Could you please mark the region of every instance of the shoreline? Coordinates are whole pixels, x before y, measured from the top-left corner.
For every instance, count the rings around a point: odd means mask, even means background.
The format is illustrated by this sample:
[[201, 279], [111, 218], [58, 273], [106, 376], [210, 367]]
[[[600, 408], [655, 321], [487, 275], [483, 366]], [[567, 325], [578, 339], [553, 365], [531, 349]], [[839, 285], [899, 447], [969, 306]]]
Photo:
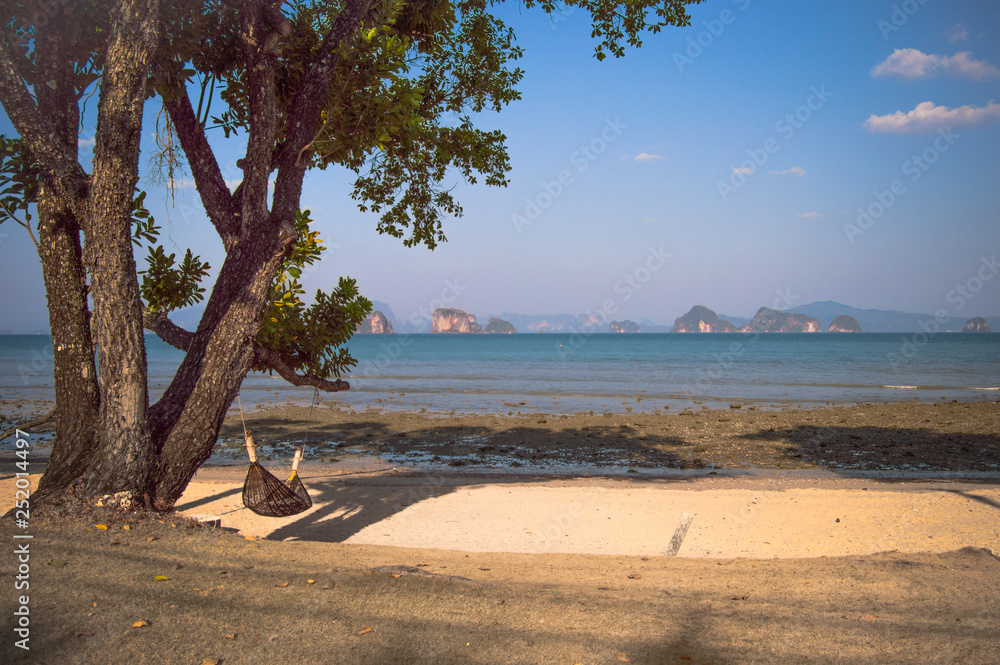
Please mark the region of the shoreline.
[[[1000, 403], [979, 401], [930, 403], [912, 401], [808, 408], [762, 409], [744, 402], [727, 409], [694, 408], [672, 413], [445, 413], [380, 409], [352, 410], [335, 405], [259, 404], [244, 411], [247, 427], [254, 432], [261, 461], [286, 466], [297, 444], [305, 449], [304, 465], [343, 470], [374, 470], [394, 467], [423, 472], [622, 476], [641, 477], [723, 474], [751, 475], [755, 472], [788, 471], [807, 475], [811, 472], [872, 477], [1000, 476]], [[227, 415], [208, 466], [241, 465], [245, 460], [240, 412], [234, 407]], [[5, 423], [30, 418], [30, 408], [11, 409], [12, 400], [1, 400], [0, 413]], [[36, 456], [46, 454], [46, 442], [37, 440]], [[0, 446], [0, 453], [8, 452], [12, 439]], [[49, 405], [36, 404], [38, 412]]]

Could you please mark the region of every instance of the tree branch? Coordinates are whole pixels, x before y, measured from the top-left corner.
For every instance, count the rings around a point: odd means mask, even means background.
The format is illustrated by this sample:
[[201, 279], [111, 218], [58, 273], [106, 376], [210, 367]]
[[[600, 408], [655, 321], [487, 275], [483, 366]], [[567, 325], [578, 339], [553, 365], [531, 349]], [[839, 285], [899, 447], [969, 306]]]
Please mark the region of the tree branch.
[[249, 115], [246, 155], [243, 161], [243, 194], [241, 204], [243, 234], [251, 233], [252, 228], [258, 229], [268, 222], [268, 187], [271, 170], [271, 155], [275, 140], [277, 120], [276, 97], [274, 74], [274, 60], [269, 50], [273, 30], [266, 24], [264, 7], [266, 0], [245, 0], [241, 9], [241, 32], [243, 57], [246, 64], [247, 92], [247, 103]]
[[266, 363], [284, 379], [289, 383], [295, 386], [311, 386], [326, 392], [336, 392], [350, 390], [350, 383], [339, 379], [331, 381], [309, 374], [304, 375], [298, 374], [275, 352], [258, 344], [255, 348], [255, 364]]
[[239, 231], [233, 197], [226, 184], [213, 151], [205, 136], [204, 130], [195, 115], [186, 89], [181, 97], [164, 103], [176, 130], [180, 142], [192, 171], [196, 187], [208, 215], [220, 236], [227, 252], [234, 246], [239, 236]]
[[280, 218], [290, 219], [299, 203], [304, 175], [308, 163], [300, 157], [312, 141], [319, 121], [327, 88], [333, 79], [340, 56], [338, 49], [342, 43], [355, 35], [368, 12], [373, 0], [349, 0], [321, 44], [314, 61], [292, 103], [288, 119], [284, 144], [276, 160], [278, 169], [272, 215]]
[[57, 406], [53, 406], [48, 413], [40, 418], [24, 423], [0, 433], [0, 441], [4, 440], [10, 436], [14, 435], [18, 430], [25, 431], [39, 426], [48, 422], [54, 418], [57, 410]]
[[172, 346], [184, 351], [188, 351], [195, 337], [195, 333], [190, 332], [171, 322], [165, 312], [154, 312], [143, 306], [143, 327], [155, 333], [161, 339]]
[[60, 134], [53, 123], [42, 114], [29, 92], [19, 72], [12, 50], [17, 41], [5, 28], [2, 33], [4, 43], [0, 48], [0, 100], [12, 123], [31, 151], [56, 191], [65, 199], [82, 225], [87, 219], [88, 176], [77, 161], [75, 151], [71, 154], [58, 138]]

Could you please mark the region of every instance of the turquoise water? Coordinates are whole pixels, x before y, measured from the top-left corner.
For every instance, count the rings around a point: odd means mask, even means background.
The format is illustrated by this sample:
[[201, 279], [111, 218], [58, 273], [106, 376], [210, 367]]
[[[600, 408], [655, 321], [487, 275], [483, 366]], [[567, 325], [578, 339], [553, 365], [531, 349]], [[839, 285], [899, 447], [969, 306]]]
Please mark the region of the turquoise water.
[[[357, 336], [348, 345], [360, 364], [349, 377], [351, 391], [321, 397], [325, 404], [337, 403], [355, 408], [422, 409], [439, 412], [502, 412], [649, 411], [703, 404], [713, 407], [748, 401], [763, 406], [910, 400], [997, 400], [1000, 396], [1000, 334], [818, 334], [664, 334], [372, 335]], [[8, 399], [52, 399], [51, 339], [46, 336], [0, 336], [0, 392]], [[254, 373], [243, 383], [243, 402], [309, 401], [313, 390], [291, 387], [279, 378]], [[151, 397], [154, 401], [167, 385], [183, 354], [155, 338], [147, 335]]]

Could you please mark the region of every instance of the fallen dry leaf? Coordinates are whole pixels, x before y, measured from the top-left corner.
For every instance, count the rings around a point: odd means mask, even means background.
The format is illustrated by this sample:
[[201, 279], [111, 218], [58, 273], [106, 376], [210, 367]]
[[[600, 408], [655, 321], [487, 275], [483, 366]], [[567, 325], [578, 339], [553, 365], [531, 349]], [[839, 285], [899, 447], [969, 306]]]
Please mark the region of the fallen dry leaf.
[[330, 585], [324, 585], [324, 586], [320, 588], [323, 590], [327, 590], [331, 588]]
[[161, 575], [159, 575], [154, 577], [154, 581], [169, 581], [168, 577]]
[[871, 622], [876, 622], [878, 619], [877, 615], [866, 614], [860, 617], [858, 621]]
[[617, 655], [617, 660], [623, 662], [632, 662], [630, 658], [624, 653], [620, 651]]
[[103, 524], [97, 524], [96, 523], [95, 528], [102, 530], [108, 530], [108, 526]]
[[129, 530], [131, 529], [130, 525], [126, 524], [122, 526], [123, 530]]
[[225, 634], [225, 638], [226, 637], [233, 640], [237, 639], [237, 633], [233, 633], [231, 634]]
[[358, 635], [363, 635], [365, 634], [374, 632], [374, 629], [370, 627], [366, 627], [359, 632], [355, 634]]
[[315, 584], [315, 580], [311, 579], [308, 579], [306, 582], [307, 585], [310, 585]]
[[148, 627], [150, 625], [147, 621], [143, 620], [137, 620], [132, 624], [132, 628]]
[[628, 579], [641, 579], [642, 575], [640, 574], [630, 574], [629, 576], [628, 574]]
[[155, 536], [151, 536], [147, 538], [147, 542], [152, 542], [157, 540], [159, 539]]
[[77, 631], [74, 636], [81, 637], [86, 637], [93, 636], [93, 633], [81, 631]]
[[396, 578], [400, 578], [401, 576], [401, 574], [393, 574], [392, 577]]
[[289, 586], [290, 584], [289, 582], [285, 582], [285, 583], [277, 585], [275, 586], [278, 588], [284, 588]]
[[204, 658], [200, 665], [220, 665], [221, 661], [220, 659], [210, 658]]

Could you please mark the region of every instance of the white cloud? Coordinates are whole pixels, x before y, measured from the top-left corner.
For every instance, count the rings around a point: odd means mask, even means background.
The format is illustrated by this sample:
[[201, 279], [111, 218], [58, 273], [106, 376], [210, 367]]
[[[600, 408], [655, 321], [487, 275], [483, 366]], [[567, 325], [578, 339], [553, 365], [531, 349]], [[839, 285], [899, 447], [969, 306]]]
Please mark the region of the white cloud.
[[95, 142], [95, 138], [86, 139], [82, 138], [78, 138], [78, 148], [93, 148]]
[[751, 166], [745, 167], [737, 167], [732, 170], [733, 175], [751, 175], [755, 172], [755, 168]]
[[958, 53], [953, 56], [945, 56], [933, 54], [926, 54], [916, 49], [896, 49], [887, 59], [872, 68], [871, 73], [872, 77], [896, 76], [912, 79], [926, 78], [942, 73], [950, 76], [970, 78], [976, 80], [984, 80], [988, 78], [1000, 78], [1000, 69], [984, 61], [973, 60], [968, 51]]
[[788, 175], [803, 176], [807, 174], [806, 170], [799, 166], [794, 166], [788, 169], [780, 171], [770, 171], [769, 174], [774, 175]]
[[944, 35], [952, 42], [963, 41], [968, 38], [968, 31], [962, 23], [959, 23], [945, 31]]
[[661, 161], [665, 159], [663, 156], [659, 155], [642, 152], [637, 155], [634, 159], [634, 161], [639, 162], [644, 162]]
[[642, 220], [645, 222], [655, 222], [659, 221], [657, 219], [652, 217], [647, 216]]
[[811, 220], [823, 218], [825, 216], [820, 213], [814, 211], [812, 212], [803, 213], [796, 215], [796, 218], [803, 219], [807, 219]]
[[971, 125], [990, 120], [1000, 119], [1000, 105], [991, 100], [986, 107], [963, 106], [951, 109], [945, 106], [938, 106], [929, 101], [918, 104], [915, 109], [905, 114], [901, 111], [882, 116], [871, 115], [862, 126], [870, 132], [885, 133], [927, 133], [953, 126]]
[[242, 177], [237, 179], [227, 180], [224, 181], [226, 186], [229, 188], [230, 192], [233, 192], [243, 181]]

